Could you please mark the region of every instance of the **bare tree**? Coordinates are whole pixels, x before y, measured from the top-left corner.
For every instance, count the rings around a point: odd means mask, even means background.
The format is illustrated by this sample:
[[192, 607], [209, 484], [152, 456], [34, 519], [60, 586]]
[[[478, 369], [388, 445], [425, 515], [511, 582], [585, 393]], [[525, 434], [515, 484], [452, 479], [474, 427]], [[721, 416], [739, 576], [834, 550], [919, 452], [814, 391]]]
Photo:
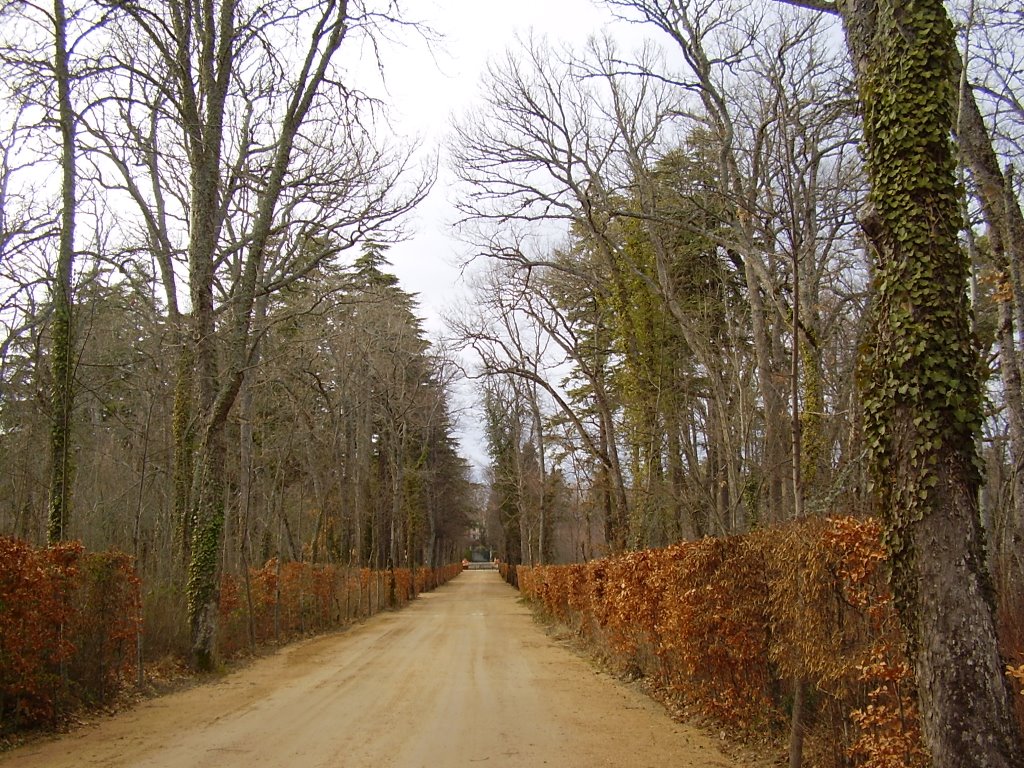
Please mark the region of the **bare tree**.
[[[629, 504], [624, 472], [619, 459], [617, 403], [609, 382], [610, 338], [600, 319], [604, 311], [591, 293], [595, 288], [595, 278], [560, 256], [552, 256], [551, 263], [565, 263], [565, 269], [536, 266], [522, 267], [512, 263], [494, 265], [477, 286], [476, 299], [479, 313], [450, 319], [449, 324], [459, 344], [472, 350], [480, 360], [480, 376], [519, 379], [515, 393], [530, 418], [518, 431], [531, 436], [536, 460], [542, 441], [538, 436], [539, 387], [553, 404], [560, 420], [566, 420], [578, 437], [582, 448], [597, 461], [601, 469], [597, 492], [603, 497], [607, 543], [615, 551], [625, 548], [628, 537]], [[567, 365], [572, 367], [567, 381], [558, 381]]]
[[74, 329], [74, 304], [72, 279], [75, 251], [76, 175], [76, 118], [72, 107], [71, 82], [67, 33], [68, 21], [63, 0], [54, 0], [53, 22], [54, 28], [54, 73], [58, 94], [58, 121], [61, 137], [61, 211], [59, 245], [53, 294], [54, 315], [53, 320], [51, 357], [53, 384], [51, 403], [52, 414], [51, 451], [52, 472], [50, 489], [48, 539], [52, 544], [64, 538], [71, 493], [71, 433], [74, 398], [73, 371], [75, 347]]
[[1024, 220], [1014, 176], [1022, 158], [1021, 129], [1024, 114], [1019, 105], [1024, 86], [1013, 58], [1021, 54], [1012, 33], [1023, 28], [1024, 20], [1008, 9], [972, 2], [963, 12], [963, 49], [956, 133], [961, 162], [969, 171], [988, 237], [988, 248], [997, 277], [998, 322], [996, 332], [999, 368], [1009, 436], [1010, 504], [1005, 513], [995, 510], [988, 532], [1001, 599], [1007, 605], [1024, 589], [1024, 566], [1020, 554], [1024, 531], [1024, 401], [1021, 396], [1022, 334], [1024, 323]]
[[[627, 58], [607, 40], [594, 40], [585, 53], [555, 52], [534, 39], [490, 69], [487, 120], [469, 118], [456, 126], [455, 167], [467, 185], [461, 210], [480, 231], [480, 252], [530, 270], [555, 269], [571, 279], [603, 284], [615, 350], [624, 356], [615, 377], [621, 386], [629, 378], [633, 397], [627, 402], [633, 505], [678, 507], [688, 467], [706, 466], [716, 477], [692, 485], [714, 493], [712, 530], [740, 530], [760, 519], [787, 517], [790, 423], [783, 392], [790, 368], [783, 350], [787, 340], [810, 362], [793, 380], [817, 398], [803, 416], [815, 438], [807, 441], [820, 465], [832, 451], [821, 443], [842, 432], [825, 423], [824, 413], [841, 410], [837, 399], [827, 400], [820, 358], [849, 339], [851, 302], [834, 294], [831, 286], [855, 273], [852, 219], [858, 180], [847, 70], [817, 40], [821, 25], [808, 15], [768, 16], [724, 6], [612, 3], [667, 33], [683, 65], [671, 68], [650, 46]], [[566, 222], [572, 240], [594, 260], [550, 258], [538, 222]], [[794, 323], [791, 287], [797, 262], [811, 311]], [[700, 387], [691, 401], [701, 412], [685, 417], [669, 395]], [[655, 534], [659, 522], [642, 523], [634, 542], [671, 540], [672, 533]], [[706, 447], [689, 447], [688, 419], [704, 420]], [[674, 381], [652, 379], [654, 359], [663, 373], [675, 365]], [[690, 530], [706, 531], [699, 514], [690, 514]], [[748, 369], [747, 339], [754, 354], [755, 370]], [[822, 473], [820, 493], [827, 494], [827, 472]]]
[[[166, 261], [175, 234], [163, 230], [173, 215], [188, 222], [187, 267], [190, 303], [189, 342], [185, 345], [182, 372], [194, 388], [175, 419], [191, 424], [194, 443], [179, 432], [179, 466], [193, 469], [187, 506], [191, 556], [188, 572], [189, 617], [196, 666], [211, 665], [216, 625], [218, 559], [225, 516], [225, 426], [254, 353], [253, 314], [259, 295], [279, 288], [372, 233], [388, 228], [424, 194], [427, 181], [400, 188], [409, 154], [375, 150], [365, 130], [362, 95], [344, 86], [334, 62], [343, 43], [351, 37], [371, 38], [398, 17], [395, 3], [284, 2], [269, 0], [251, 6], [227, 0], [213, 4], [184, 1], [125, 5], [119, 33], [125, 41], [142, 39], [151, 55], [123, 62], [124, 77], [138, 84], [139, 103], [120, 102], [122, 116], [145, 119], [128, 125], [120, 134], [129, 142], [105, 141], [100, 145], [121, 171], [121, 186], [140, 204], [149, 240], [161, 244], [160, 262], [168, 292], [174, 288]], [[180, 152], [188, 173], [188, 184], [153, 180], [174, 163], [152, 160], [157, 138], [166, 149]], [[134, 166], [133, 148], [140, 147], [150, 191], [124, 177]], [[282, 55], [280, 39], [291, 40], [301, 53]], [[166, 204], [175, 199], [177, 212]], [[93, 131], [105, 130], [99, 120]]]
[[[51, 234], [58, 240], [50, 284], [51, 388], [49, 400], [51, 424], [49, 443], [51, 466], [48, 508], [48, 540], [56, 543], [66, 536], [73, 487], [72, 432], [75, 391], [74, 382], [74, 360], [78, 349], [74, 313], [74, 285], [78, 183], [76, 157], [78, 150], [77, 126], [82, 104], [75, 104], [75, 93], [87, 71], [95, 68], [87, 38], [105, 19], [104, 13], [85, 4], [69, 8], [63, 0], [54, 0], [49, 9], [45, 5], [5, 3], [0, 7], [0, 18], [5, 18], [14, 39], [3, 43], [3, 66], [19, 95], [18, 116], [34, 111], [41, 117], [29, 132], [23, 125], [20, 137], [45, 154], [51, 147], [57, 154], [56, 164], [60, 175], [59, 213]], [[46, 135], [48, 125], [56, 125], [59, 138], [52, 143]]]

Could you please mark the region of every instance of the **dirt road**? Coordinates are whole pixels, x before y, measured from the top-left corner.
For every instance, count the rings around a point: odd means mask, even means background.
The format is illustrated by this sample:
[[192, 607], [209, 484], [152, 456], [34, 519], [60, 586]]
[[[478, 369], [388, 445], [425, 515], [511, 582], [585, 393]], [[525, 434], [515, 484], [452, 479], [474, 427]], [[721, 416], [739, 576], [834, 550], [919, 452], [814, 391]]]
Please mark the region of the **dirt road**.
[[545, 635], [495, 572], [469, 571], [400, 612], [380, 615], [347, 632], [299, 643], [212, 684], [159, 698], [65, 736], [0, 755], [1, 768], [52, 768], [90, 766], [174, 768], [277, 766], [292, 768], [439, 768], [469, 766], [642, 767], [654, 766], [732, 768], [733, 764], [719, 753], [712, 739], [673, 722], [656, 703], [595, 669]]

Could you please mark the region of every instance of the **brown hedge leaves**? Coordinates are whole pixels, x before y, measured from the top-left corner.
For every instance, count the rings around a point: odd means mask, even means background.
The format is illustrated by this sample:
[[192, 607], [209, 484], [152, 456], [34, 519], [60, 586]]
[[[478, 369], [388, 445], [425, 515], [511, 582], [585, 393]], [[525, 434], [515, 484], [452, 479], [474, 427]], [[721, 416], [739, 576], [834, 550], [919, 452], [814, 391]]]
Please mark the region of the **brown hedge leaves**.
[[236, 654], [253, 643], [258, 644], [337, 628], [386, 608], [403, 606], [416, 594], [431, 590], [461, 573], [461, 565], [454, 564], [432, 569], [421, 567], [414, 569], [374, 570], [333, 565], [316, 565], [294, 561], [280, 563], [272, 558], [263, 567], [251, 569], [247, 579], [227, 573], [221, 579], [219, 651], [224, 657]]
[[[37, 549], [20, 540], [0, 536], [0, 735], [26, 728], [56, 724], [84, 704], [107, 704], [132, 677], [138, 661], [137, 640], [142, 630], [140, 588], [131, 557], [118, 553], [86, 553], [78, 542]], [[383, 571], [271, 560], [264, 567], [251, 570], [247, 579], [227, 574], [222, 581], [220, 651], [227, 656], [249, 645], [249, 641], [262, 642], [333, 628], [383, 609], [402, 606], [416, 595], [454, 578], [462, 570], [458, 564], [436, 568], [398, 569]]]
[[67, 543], [39, 550], [20, 540], [0, 536], [0, 733], [19, 728], [54, 723], [81, 703], [106, 703], [129, 676], [135, 659], [135, 640], [141, 629], [139, 584], [130, 557], [115, 553], [86, 554], [79, 543]]
[[688, 710], [750, 732], [779, 727], [787, 720], [794, 680], [801, 679], [811, 693], [805, 717], [809, 762], [817, 765], [886, 767], [927, 765], [927, 756], [921, 743], [911, 671], [902, 652], [903, 640], [884, 575], [885, 556], [876, 520], [847, 518], [814, 519], [745, 536], [703, 540], [576, 565], [518, 568], [519, 588], [548, 614], [599, 645], [622, 671], [647, 677]]

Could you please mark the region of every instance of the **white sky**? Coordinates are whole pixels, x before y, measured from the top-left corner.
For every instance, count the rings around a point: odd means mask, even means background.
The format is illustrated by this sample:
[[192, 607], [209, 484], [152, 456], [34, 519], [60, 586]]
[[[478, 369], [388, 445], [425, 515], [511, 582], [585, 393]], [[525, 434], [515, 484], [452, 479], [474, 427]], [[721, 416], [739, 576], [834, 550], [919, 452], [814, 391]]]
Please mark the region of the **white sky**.
[[[432, 56], [423, 42], [412, 43], [405, 49], [384, 50], [384, 64], [389, 100], [398, 119], [396, 127], [404, 133], [421, 135], [427, 149], [436, 148], [444, 139], [452, 116], [472, 107], [480, 92], [482, 75], [488, 60], [499, 56], [515, 43], [515, 36], [531, 32], [546, 36], [553, 43], [584, 44], [588, 37], [605, 29], [611, 20], [607, 11], [589, 0], [410, 0], [404, 6], [446, 37]], [[405, 291], [417, 294], [426, 329], [433, 339], [442, 331], [441, 313], [464, 297], [464, 288], [456, 264], [465, 251], [451, 227], [456, 214], [451, 205], [451, 177], [447, 175], [442, 154], [439, 182], [411, 221], [412, 238], [391, 248], [388, 255]]]
[[[421, 136], [428, 151], [440, 148], [454, 114], [459, 115], [479, 101], [481, 78], [489, 60], [500, 56], [528, 32], [545, 37], [555, 46], [566, 43], [580, 48], [590, 36], [605, 31], [613, 21], [607, 11], [589, 0], [407, 0], [405, 8], [445, 36], [432, 55], [424, 43], [416, 40], [405, 47], [394, 46], [383, 50], [384, 75], [387, 81], [387, 100], [392, 106], [397, 131]], [[468, 291], [457, 266], [467, 254], [466, 248], [457, 238], [452, 225], [456, 215], [451, 202], [451, 179], [442, 153], [439, 181], [411, 221], [412, 238], [392, 247], [388, 256], [404, 290], [417, 295], [420, 313], [430, 339], [437, 340], [444, 331], [442, 313], [468, 299]], [[459, 434], [463, 455], [479, 468], [488, 462], [479, 423], [481, 416], [470, 411], [460, 416]], [[457, 407], [475, 402], [472, 384], [465, 383], [457, 389]]]

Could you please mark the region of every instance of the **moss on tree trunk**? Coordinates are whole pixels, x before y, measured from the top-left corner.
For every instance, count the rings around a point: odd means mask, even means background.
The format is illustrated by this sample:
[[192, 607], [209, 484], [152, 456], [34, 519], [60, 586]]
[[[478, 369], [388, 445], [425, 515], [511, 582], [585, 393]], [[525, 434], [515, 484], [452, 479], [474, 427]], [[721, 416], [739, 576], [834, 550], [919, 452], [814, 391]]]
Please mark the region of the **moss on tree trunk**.
[[936, 766], [1011, 766], [1023, 764], [998, 651], [978, 508], [981, 473], [976, 443], [982, 417], [978, 353], [970, 328], [966, 289], [969, 265], [958, 241], [960, 214], [950, 134], [956, 110], [956, 53], [952, 25], [940, 1], [902, 3], [856, 0], [840, 4], [856, 69], [864, 116], [865, 154], [871, 186], [869, 205], [862, 220], [874, 257], [872, 328], [864, 347], [861, 380], [865, 406], [865, 433], [891, 561], [894, 592], [915, 661], [925, 736]]
[[55, 0], [53, 17], [55, 50], [54, 55], [54, 72], [57, 83], [59, 124], [62, 152], [61, 162], [62, 172], [61, 211], [58, 258], [52, 293], [53, 311], [51, 353], [52, 386], [50, 407], [51, 417], [50, 445], [51, 469], [48, 509], [48, 541], [52, 544], [65, 539], [70, 504], [74, 468], [71, 452], [72, 417], [74, 402], [74, 366], [73, 361], [75, 345], [73, 288], [74, 234], [76, 195], [75, 120], [71, 100], [71, 80], [66, 30], [67, 21], [63, 0]]

